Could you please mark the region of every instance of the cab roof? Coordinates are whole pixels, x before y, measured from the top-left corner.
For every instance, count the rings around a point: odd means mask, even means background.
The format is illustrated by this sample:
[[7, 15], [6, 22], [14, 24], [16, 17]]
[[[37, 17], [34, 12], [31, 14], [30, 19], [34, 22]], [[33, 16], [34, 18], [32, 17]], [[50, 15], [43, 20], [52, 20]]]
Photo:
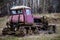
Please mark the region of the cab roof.
[[30, 7], [24, 6], [15, 6], [11, 8], [11, 10], [16, 9], [27, 8], [32, 9]]

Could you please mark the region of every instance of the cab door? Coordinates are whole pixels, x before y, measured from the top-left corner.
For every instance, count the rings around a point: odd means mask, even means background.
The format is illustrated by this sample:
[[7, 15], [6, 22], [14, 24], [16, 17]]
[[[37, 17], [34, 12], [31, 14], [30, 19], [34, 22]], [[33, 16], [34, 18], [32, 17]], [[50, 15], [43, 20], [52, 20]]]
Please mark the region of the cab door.
[[25, 20], [26, 18], [26, 23], [32, 24], [34, 21], [33, 20], [33, 16], [31, 12], [31, 9], [26, 9], [26, 16]]

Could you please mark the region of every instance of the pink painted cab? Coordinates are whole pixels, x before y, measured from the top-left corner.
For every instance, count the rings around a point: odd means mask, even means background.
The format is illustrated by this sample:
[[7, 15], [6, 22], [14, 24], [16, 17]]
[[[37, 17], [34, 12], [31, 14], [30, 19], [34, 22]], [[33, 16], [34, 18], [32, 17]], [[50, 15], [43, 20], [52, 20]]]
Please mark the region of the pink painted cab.
[[29, 24], [33, 24], [34, 21], [32, 20], [34, 20], [33, 17], [31, 10], [31, 8], [26, 6], [14, 6], [16, 7], [12, 7], [10, 10], [10, 14], [9, 21], [10, 21], [14, 23], [19, 23], [17, 22]]

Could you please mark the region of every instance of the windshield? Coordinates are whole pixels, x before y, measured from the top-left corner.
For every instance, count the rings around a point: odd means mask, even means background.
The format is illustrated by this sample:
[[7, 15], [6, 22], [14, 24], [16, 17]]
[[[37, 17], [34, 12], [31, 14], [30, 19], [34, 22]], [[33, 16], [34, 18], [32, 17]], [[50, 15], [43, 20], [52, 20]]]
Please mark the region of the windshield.
[[11, 13], [14, 14], [22, 14], [22, 10], [11, 10]]

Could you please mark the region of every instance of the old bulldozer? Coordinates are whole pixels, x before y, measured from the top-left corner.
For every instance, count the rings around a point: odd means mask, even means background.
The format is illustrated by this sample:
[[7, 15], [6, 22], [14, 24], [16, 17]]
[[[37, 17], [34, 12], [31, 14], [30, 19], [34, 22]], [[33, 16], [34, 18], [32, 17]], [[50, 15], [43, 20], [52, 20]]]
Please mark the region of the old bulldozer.
[[55, 25], [49, 25], [48, 21], [45, 16], [40, 17], [36, 16], [38, 17], [33, 16], [32, 11], [31, 13], [31, 8], [26, 6], [15, 6], [10, 9], [10, 14], [8, 20], [6, 24], [7, 27], [3, 28], [2, 33], [4, 35], [10, 35], [14, 34], [12, 35], [24, 36], [28, 34], [29, 35], [35, 34], [39, 34], [41, 30], [46, 31], [48, 31], [48, 33], [55, 33], [56, 32], [55, 28], [56, 29]]

